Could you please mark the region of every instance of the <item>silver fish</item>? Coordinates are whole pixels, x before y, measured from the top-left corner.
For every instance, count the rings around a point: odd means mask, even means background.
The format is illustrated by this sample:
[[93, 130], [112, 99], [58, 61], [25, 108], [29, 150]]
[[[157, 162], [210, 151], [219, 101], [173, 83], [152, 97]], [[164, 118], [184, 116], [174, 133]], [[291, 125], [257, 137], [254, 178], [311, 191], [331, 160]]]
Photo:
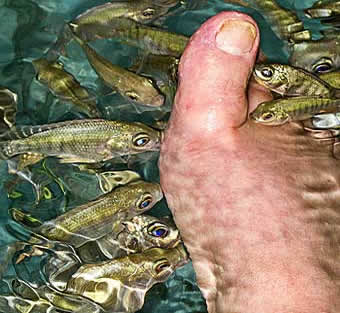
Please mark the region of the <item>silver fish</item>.
[[71, 30], [77, 37], [86, 42], [101, 39], [105, 39], [114, 38], [120, 41], [120, 42], [140, 48], [150, 53], [161, 55], [168, 55], [178, 57], [180, 57], [189, 41], [189, 37], [161, 29], [140, 24], [132, 20], [124, 18], [120, 18], [112, 21], [111, 26], [109, 29], [102, 27], [97, 27], [94, 29], [84, 31], [78, 28], [77, 25], [70, 23], [69, 26]]
[[116, 26], [118, 19], [128, 19], [143, 24], [152, 22], [157, 19], [168, 14], [169, 9], [177, 5], [181, 1], [177, 0], [125, 0], [123, 1], [113, 1], [97, 6], [93, 7], [79, 15], [75, 19], [65, 26], [53, 48], [49, 51], [48, 55], [49, 59], [57, 59], [59, 50], [64, 54], [66, 45], [73, 39], [73, 37], [68, 24], [73, 25], [73, 28], [77, 28], [76, 35], [86, 41], [95, 40], [100, 33], [110, 33]]
[[77, 39], [84, 51], [91, 65], [98, 75], [104, 82], [106, 85], [115, 90], [130, 100], [138, 104], [142, 104], [147, 106], [158, 107], [164, 104], [164, 97], [157, 88], [151, 79], [133, 73], [119, 66], [113, 64], [103, 57], [97, 54], [95, 50], [78, 38]]
[[105, 161], [117, 156], [158, 150], [160, 143], [160, 132], [152, 129], [141, 123], [133, 123], [118, 121], [109, 121], [97, 119], [88, 120], [76, 120], [38, 126], [25, 126], [7, 134], [7, 138], [18, 138], [20, 139], [8, 140], [0, 143], [0, 156], [5, 159], [9, 158], [16, 155], [30, 152], [35, 153], [42, 154], [46, 156], [56, 156], [62, 159], [61, 162], [66, 163], [95, 163]]
[[110, 23], [115, 19], [120, 18], [128, 18], [140, 23], [148, 23], [167, 13], [169, 9], [175, 6], [179, 3], [179, 0], [139, 0], [135, 1], [113, 1], [92, 8], [77, 16], [71, 23], [76, 24], [79, 29], [84, 28], [84, 29], [92, 27], [105, 27], [109, 29], [111, 27]]
[[100, 117], [101, 115], [96, 106], [96, 100], [92, 98], [86, 88], [82, 87], [78, 81], [68, 72], [64, 69], [64, 65], [59, 62], [50, 62], [45, 59], [36, 59], [32, 63], [37, 73], [37, 78], [41, 83], [46, 84], [51, 91], [55, 95], [62, 100], [71, 102], [75, 105], [77, 109], [85, 113], [90, 117]]
[[340, 90], [333, 87], [323, 80], [316, 76], [304, 70], [283, 64], [256, 64], [254, 68], [254, 78], [259, 84], [283, 96], [311, 96], [329, 98], [336, 98], [340, 96]]
[[77, 272], [73, 274], [65, 287], [65, 293], [82, 296], [100, 305], [103, 309], [115, 312], [134, 312], [141, 308], [144, 302], [144, 298], [147, 291], [156, 283], [165, 281], [174, 271], [174, 270], [188, 262], [188, 256], [182, 244], [175, 248], [169, 249], [153, 248], [139, 254], [134, 254], [121, 258], [94, 264], [85, 264], [81, 266]]
[[144, 214], [142, 215], [136, 216], [129, 220], [121, 221], [122, 230], [118, 232], [112, 232], [97, 240], [95, 242], [91, 242], [77, 249], [78, 254], [85, 263], [93, 263], [100, 260], [100, 255], [106, 257], [101, 260], [119, 258], [132, 253], [140, 253], [154, 247], [163, 248], [172, 248], [178, 245], [181, 241], [180, 235], [178, 230], [172, 221], [168, 218], [158, 218]]
[[324, 112], [335, 112], [339, 110], [340, 104], [340, 99], [332, 99], [312, 97], [295, 97], [291, 98], [284, 98], [261, 103], [250, 115], [251, 119], [258, 123], [265, 125], [273, 126], [285, 124], [287, 122], [305, 120], [313, 117], [313, 115]]
[[[77, 248], [89, 241], [101, 238], [112, 231], [116, 231], [123, 228], [120, 223], [123, 220], [129, 219], [150, 209], [163, 197], [159, 184], [139, 180], [124, 186], [118, 187], [109, 193], [105, 194], [94, 200], [82, 205], [76, 207], [50, 221], [45, 222], [41, 225], [31, 230], [49, 240], [60, 241], [70, 244]], [[32, 224], [32, 218], [17, 210], [12, 209], [11, 214], [15, 220], [25, 225], [25, 220]], [[35, 237], [30, 240], [32, 244], [36, 243], [39, 244], [40, 240]]]

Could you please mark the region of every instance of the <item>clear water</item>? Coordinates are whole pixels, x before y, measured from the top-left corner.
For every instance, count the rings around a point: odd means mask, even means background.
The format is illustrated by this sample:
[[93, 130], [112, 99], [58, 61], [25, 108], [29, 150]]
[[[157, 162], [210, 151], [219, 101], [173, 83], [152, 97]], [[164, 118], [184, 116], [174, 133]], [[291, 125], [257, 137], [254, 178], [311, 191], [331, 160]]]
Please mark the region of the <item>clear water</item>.
[[[19, 95], [17, 125], [34, 124], [42, 124], [82, 117], [67, 104], [62, 102], [51, 95], [47, 88], [37, 81], [31, 61], [44, 56], [52, 46], [64, 24], [89, 8], [106, 2], [97, 0], [0, 0], [0, 85], [5, 86]], [[80, 171], [70, 165], [61, 165], [51, 158], [32, 166], [33, 180], [38, 183], [45, 192], [38, 203], [34, 191], [29, 182], [7, 173], [7, 164], [0, 161], [0, 244], [2, 248], [17, 239], [7, 231], [6, 225], [11, 222], [7, 210], [13, 207], [22, 209], [44, 220], [48, 220], [89, 199], [93, 199], [101, 193], [94, 175]], [[260, 13], [252, 9], [226, 3], [220, 0], [193, 0], [188, 9], [169, 16], [162, 27], [175, 32], [190, 36], [205, 20], [221, 11], [234, 9], [251, 14], [259, 24], [261, 31], [261, 48], [271, 61], [287, 63], [288, 56], [283, 43], [276, 36]], [[140, 312], [206, 312], [205, 303], [195, 282], [195, 276], [191, 263], [178, 270], [166, 283], [154, 286], [147, 295], [144, 307]], [[82, 85], [91, 89], [94, 93], [103, 91], [99, 101], [99, 106], [107, 119], [117, 119], [150, 123], [163, 117], [163, 111], [148, 111], [138, 112], [128, 103], [121, 106], [122, 98], [114, 94], [105, 95], [101, 85], [78, 45], [74, 43], [68, 46], [67, 55], [60, 57], [66, 69], [75, 75]], [[106, 40], [94, 42], [94, 46], [98, 52], [113, 62], [125, 66], [130, 65], [138, 53], [137, 49]], [[156, 155], [150, 155], [143, 158], [138, 158], [129, 164], [131, 169], [139, 172], [146, 180], [159, 181]], [[38, 263], [36, 267], [15, 266], [10, 262], [6, 273], [8, 277], [16, 275], [22, 279], [41, 280]], [[311, 5], [315, 0], [280, 0], [283, 6], [296, 10], [301, 17], [300, 10]], [[164, 199], [150, 213], [156, 216], [162, 216], [170, 214]], [[313, 36], [317, 39], [319, 26], [317, 22], [306, 21], [306, 26], [314, 31]], [[114, 164], [107, 167], [115, 170], [128, 168], [126, 164]], [[1, 283], [0, 295], [6, 293], [6, 283]], [[0, 259], [5, 260], [5, 250], [1, 248]], [[171, 111], [170, 102], [165, 111]]]

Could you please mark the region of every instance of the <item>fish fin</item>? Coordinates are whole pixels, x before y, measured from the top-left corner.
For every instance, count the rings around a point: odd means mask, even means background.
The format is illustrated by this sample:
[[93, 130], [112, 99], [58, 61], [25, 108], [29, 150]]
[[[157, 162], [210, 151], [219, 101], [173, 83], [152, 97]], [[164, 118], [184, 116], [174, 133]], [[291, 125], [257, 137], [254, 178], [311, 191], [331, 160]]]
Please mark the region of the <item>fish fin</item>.
[[40, 220], [33, 217], [29, 214], [23, 212], [15, 208], [11, 208], [9, 211], [10, 214], [14, 221], [15, 221], [23, 225], [32, 229], [40, 226], [43, 224]]
[[65, 156], [60, 156], [57, 158], [61, 159], [59, 161], [59, 163], [63, 164], [72, 163], [96, 163], [96, 160], [84, 158], [79, 157]]
[[17, 170], [20, 171], [24, 169], [26, 167], [37, 163], [44, 158], [45, 158], [45, 155], [37, 153], [33, 153], [27, 152], [29, 153], [25, 153], [19, 156], [19, 158], [16, 171]]
[[[65, 126], [82, 124], [87, 121], [89, 120], [85, 119], [82, 119], [80, 120], [76, 120], [54, 123], [41, 125], [16, 127], [12, 128], [1, 137], [3, 140], [20, 139], [26, 138], [31, 136], [35, 134], [42, 133], [42, 132]], [[102, 119], [91, 119], [91, 121], [102, 121]]]

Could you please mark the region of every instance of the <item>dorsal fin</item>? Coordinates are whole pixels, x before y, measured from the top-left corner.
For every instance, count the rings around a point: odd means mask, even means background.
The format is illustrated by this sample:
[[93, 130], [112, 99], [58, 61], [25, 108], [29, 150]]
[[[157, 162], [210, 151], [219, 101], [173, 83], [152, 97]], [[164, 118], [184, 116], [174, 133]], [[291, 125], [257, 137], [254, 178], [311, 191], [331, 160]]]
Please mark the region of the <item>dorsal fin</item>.
[[11, 128], [10, 130], [5, 133], [1, 135], [1, 140], [8, 140], [21, 139], [26, 138], [39, 133], [61, 127], [66, 126], [82, 124], [88, 121], [105, 121], [101, 119], [80, 119], [82, 120], [77, 120], [67, 121], [55, 123], [41, 125], [29, 126], [20, 126]]

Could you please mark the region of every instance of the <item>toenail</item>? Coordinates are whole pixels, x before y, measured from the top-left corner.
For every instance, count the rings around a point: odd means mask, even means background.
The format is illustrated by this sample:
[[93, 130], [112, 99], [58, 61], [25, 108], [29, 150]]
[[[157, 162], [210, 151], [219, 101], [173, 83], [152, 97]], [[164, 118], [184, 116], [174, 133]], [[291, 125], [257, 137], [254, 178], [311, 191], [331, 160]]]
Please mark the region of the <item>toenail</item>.
[[236, 19], [231, 19], [226, 21], [225, 21], [221, 28], [216, 36], [216, 44], [218, 48], [228, 53], [235, 55], [242, 55], [247, 53], [251, 51], [255, 41], [257, 33], [257, 31], [254, 25], [248, 21]]

